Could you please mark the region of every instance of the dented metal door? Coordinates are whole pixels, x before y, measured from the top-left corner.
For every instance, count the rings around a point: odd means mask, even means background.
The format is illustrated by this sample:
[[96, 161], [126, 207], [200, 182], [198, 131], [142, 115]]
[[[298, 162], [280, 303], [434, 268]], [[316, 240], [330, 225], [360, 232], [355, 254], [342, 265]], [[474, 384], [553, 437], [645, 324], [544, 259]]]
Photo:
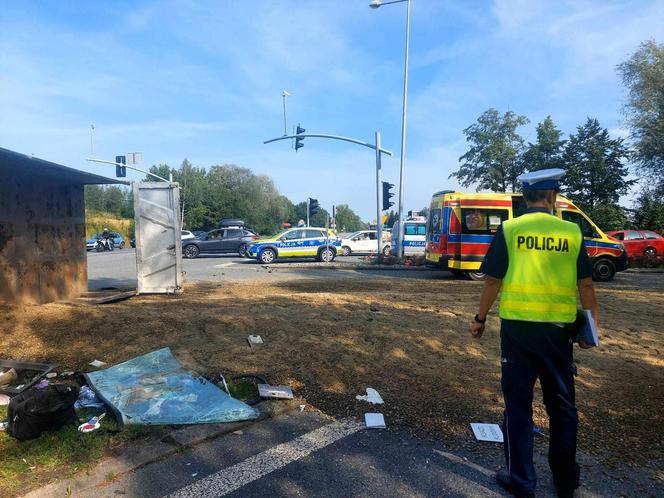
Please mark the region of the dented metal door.
[[179, 211], [179, 188], [178, 183], [152, 182], [136, 183], [134, 185], [135, 227], [137, 272], [137, 293], [177, 293], [182, 291], [181, 248], [181, 225]]

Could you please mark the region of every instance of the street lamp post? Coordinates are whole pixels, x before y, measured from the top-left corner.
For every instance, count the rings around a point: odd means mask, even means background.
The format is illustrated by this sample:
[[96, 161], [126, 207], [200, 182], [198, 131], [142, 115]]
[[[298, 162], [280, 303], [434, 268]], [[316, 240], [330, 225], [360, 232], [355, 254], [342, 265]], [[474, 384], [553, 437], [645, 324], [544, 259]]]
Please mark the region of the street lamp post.
[[399, 227], [397, 241], [396, 256], [400, 259], [403, 255], [403, 248], [404, 226], [403, 214], [404, 200], [404, 176], [405, 164], [406, 142], [407, 101], [408, 77], [409, 55], [409, 45], [411, 0], [395, 0], [384, 2], [380, 0], [372, 0], [369, 7], [376, 9], [384, 5], [407, 2], [406, 29], [403, 91], [402, 121], [401, 138], [400, 170], [399, 187], [399, 202], [398, 213]]

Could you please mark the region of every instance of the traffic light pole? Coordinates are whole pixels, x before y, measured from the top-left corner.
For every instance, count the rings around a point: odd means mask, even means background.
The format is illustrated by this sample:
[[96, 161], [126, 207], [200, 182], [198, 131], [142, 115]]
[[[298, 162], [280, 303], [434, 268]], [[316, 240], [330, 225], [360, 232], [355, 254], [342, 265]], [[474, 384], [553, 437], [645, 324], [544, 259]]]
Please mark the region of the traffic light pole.
[[[380, 132], [375, 131], [375, 143], [373, 144], [347, 137], [327, 134], [308, 134], [302, 133], [294, 135], [288, 135], [264, 141], [265, 144], [287, 139], [301, 139], [310, 137], [315, 138], [323, 138], [344, 141], [367, 147], [376, 151], [376, 179], [377, 219], [378, 255], [382, 254], [382, 225], [381, 221], [382, 207], [382, 182], [381, 159], [381, 154], [392, 156], [392, 152], [381, 147], [381, 139]], [[307, 226], [309, 226], [309, 198], [307, 204]]]
[[377, 246], [377, 256], [380, 258], [382, 254], [383, 247], [382, 230], [382, 207], [383, 203], [382, 188], [381, 152], [381, 137], [380, 132], [376, 131], [375, 134], [376, 158], [376, 181], [377, 203], [377, 220], [376, 224], [378, 245]]

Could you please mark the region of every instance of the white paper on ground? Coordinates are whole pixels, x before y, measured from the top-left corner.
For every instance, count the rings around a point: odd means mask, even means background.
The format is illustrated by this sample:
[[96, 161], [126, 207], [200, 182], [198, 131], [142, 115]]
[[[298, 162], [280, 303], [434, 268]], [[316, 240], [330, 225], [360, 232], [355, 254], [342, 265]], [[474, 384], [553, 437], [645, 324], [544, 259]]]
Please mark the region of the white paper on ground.
[[495, 424], [475, 423], [470, 423], [471, 427], [477, 440], [481, 441], [500, 442], [500, 443], [504, 442], [503, 435], [499, 425]]
[[259, 396], [265, 398], [292, 399], [293, 397], [292, 389], [288, 386], [284, 385], [279, 385], [275, 386], [267, 384], [258, 384]]
[[356, 399], [366, 401], [373, 404], [383, 404], [384, 402], [382, 398], [378, 392], [374, 389], [370, 387], [366, 389], [367, 395], [356, 395]]
[[383, 414], [379, 413], [365, 413], [365, 424], [367, 428], [386, 428], [386, 426]]
[[99, 368], [105, 365], [106, 365], [106, 363], [98, 360], [93, 360], [93, 361], [89, 363], [89, 365], [94, 367]]

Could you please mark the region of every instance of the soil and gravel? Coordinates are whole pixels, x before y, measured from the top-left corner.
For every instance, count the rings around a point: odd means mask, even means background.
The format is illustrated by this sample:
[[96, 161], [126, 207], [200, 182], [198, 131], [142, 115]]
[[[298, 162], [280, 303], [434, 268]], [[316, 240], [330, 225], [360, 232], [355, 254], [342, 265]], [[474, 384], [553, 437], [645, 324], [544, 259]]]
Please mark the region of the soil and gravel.
[[[378, 389], [386, 404], [380, 407], [390, 427], [445, 441], [450, 446], [479, 451], [467, 424], [476, 421], [500, 423], [503, 407], [500, 383], [498, 321], [494, 314], [481, 341], [472, 340], [467, 331], [482, 286], [473, 282], [406, 279], [367, 279], [320, 279], [245, 283], [229, 282], [191, 286], [180, 296], [145, 296], [118, 303], [94, 307], [57, 304], [30, 307], [0, 305], [0, 357], [24, 360], [58, 362], [60, 369], [83, 370], [93, 358], [114, 364], [167, 345], [186, 366], [205, 374], [261, 373], [273, 383], [285, 383], [314, 406], [334, 416], [361, 415], [372, 406], [354, 399], [368, 387]], [[664, 479], [661, 471], [664, 421], [664, 294], [659, 290], [632, 290], [604, 285], [598, 291], [602, 309], [602, 346], [593, 350], [576, 352], [578, 368], [577, 395], [581, 423], [580, 450], [609, 462], [624, 462], [648, 466], [656, 479]], [[547, 419], [538, 389], [534, 417], [536, 425], [547, 431]], [[266, 344], [249, 349], [247, 334], [261, 334]]]

